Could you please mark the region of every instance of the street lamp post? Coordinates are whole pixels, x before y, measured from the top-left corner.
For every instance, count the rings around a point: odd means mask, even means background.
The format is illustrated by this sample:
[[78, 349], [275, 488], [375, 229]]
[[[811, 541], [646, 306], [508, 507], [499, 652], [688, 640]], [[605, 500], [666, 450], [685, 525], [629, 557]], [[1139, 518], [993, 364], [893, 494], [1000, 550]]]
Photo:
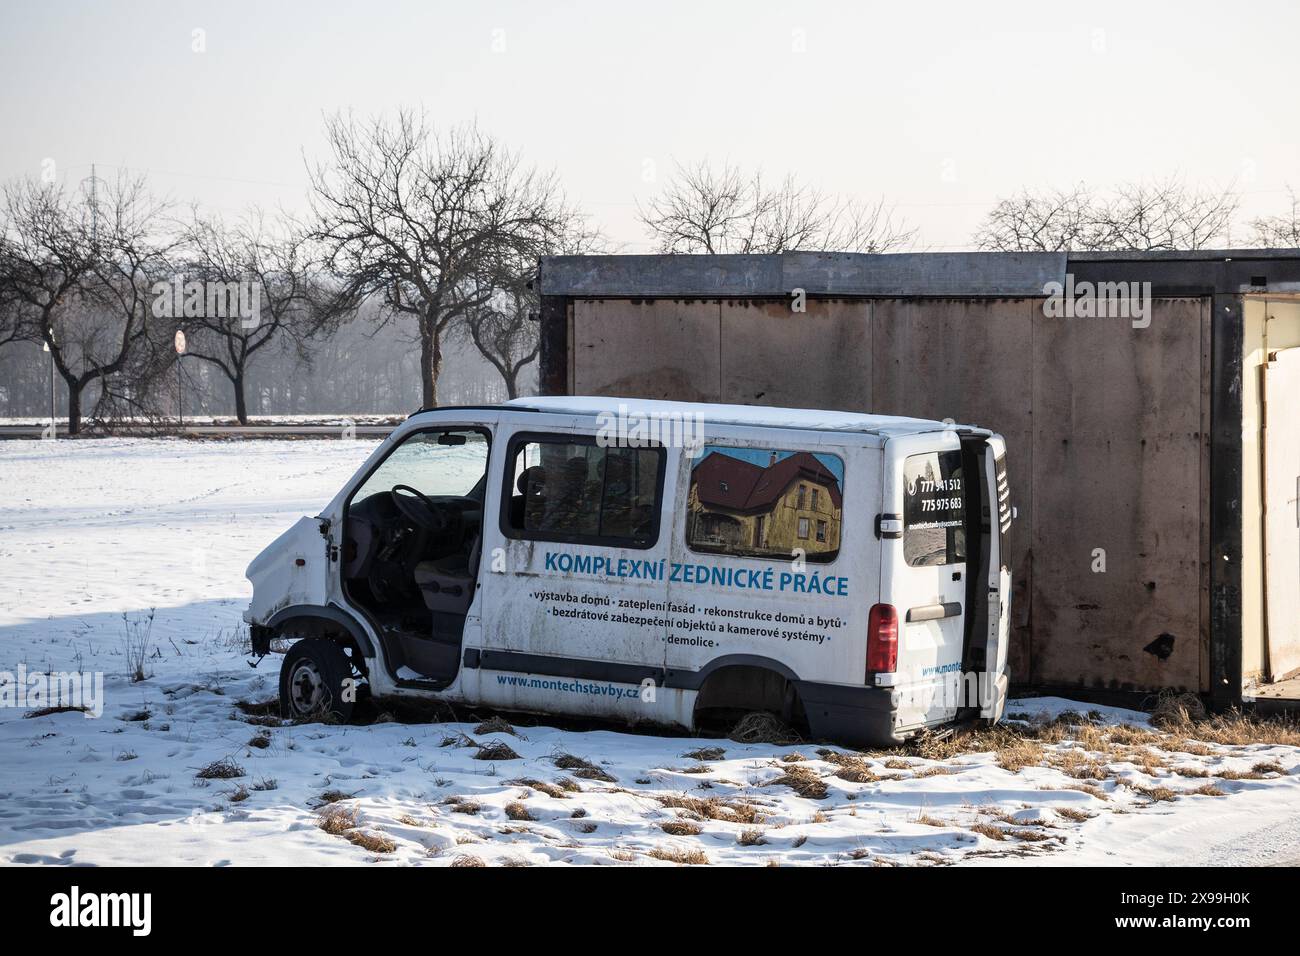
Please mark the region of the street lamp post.
[[49, 376], [50, 390], [50, 433], [52, 438], [57, 437], [56, 430], [56, 412], [55, 369], [54, 356], [48, 341], [43, 343], [43, 351], [50, 354]]
[[183, 402], [182, 379], [182, 360], [186, 350], [186, 338], [183, 330], [177, 329], [174, 338], [174, 346], [177, 356], [178, 414], [178, 428], [183, 428]]

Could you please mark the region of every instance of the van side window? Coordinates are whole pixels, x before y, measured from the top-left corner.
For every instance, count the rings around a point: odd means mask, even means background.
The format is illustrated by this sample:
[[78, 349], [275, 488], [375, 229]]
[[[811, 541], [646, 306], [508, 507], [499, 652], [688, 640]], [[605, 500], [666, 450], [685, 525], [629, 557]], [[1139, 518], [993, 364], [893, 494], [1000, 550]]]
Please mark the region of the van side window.
[[658, 536], [665, 454], [661, 447], [603, 447], [579, 437], [516, 436], [510, 445], [513, 467], [506, 472], [511, 484], [506, 495], [502, 526], [509, 537], [637, 548], [651, 548]]
[[961, 451], [953, 450], [908, 456], [904, 464], [904, 525], [903, 544], [905, 561], [912, 567], [939, 566], [963, 563], [966, 559]]
[[707, 445], [692, 468], [687, 504], [686, 541], [692, 551], [760, 558], [771, 557], [789, 558], [796, 549], [803, 549], [809, 562], [830, 562], [838, 555], [843, 506], [844, 465], [836, 455], [803, 451]]

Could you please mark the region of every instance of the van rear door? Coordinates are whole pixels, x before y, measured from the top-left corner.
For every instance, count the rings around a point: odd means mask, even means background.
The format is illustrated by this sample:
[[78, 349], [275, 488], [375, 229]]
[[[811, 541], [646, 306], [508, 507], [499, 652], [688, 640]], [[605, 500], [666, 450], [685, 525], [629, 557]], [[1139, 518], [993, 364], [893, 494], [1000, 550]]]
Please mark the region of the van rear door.
[[985, 433], [957, 430], [893, 438], [886, 444], [885, 512], [881, 515], [882, 601], [895, 605], [899, 627], [897, 669], [894, 675], [874, 675], [875, 685], [897, 688], [900, 730], [976, 715], [995, 721], [1005, 708], [1010, 582], [1004, 543], [1012, 521], [1003, 439]]
[[965, 610], [967, 598], [962, 446], [956, 431], [902, 436], [886, 442], [884, 507], [879, 524], [882, 550], [881, 601], [895, 606], [898, 625], [898, 648], [895, 674], [873, 674], [875, 685], [896, 688], [899, 730], [956, 719], [962, 703], [960, 691], [965, 645]]
[[965, 540], [968, 565], [966, 600], [963, 706], [978, 709], [979, 716], [991, 720], [1001, 719], [1007, 693], [1007, 662], [1009, 639], [1010, 577], [1007, 542], [1012, 518], [1005, 443], [1000, 435], [962, 434], [965, 518]]

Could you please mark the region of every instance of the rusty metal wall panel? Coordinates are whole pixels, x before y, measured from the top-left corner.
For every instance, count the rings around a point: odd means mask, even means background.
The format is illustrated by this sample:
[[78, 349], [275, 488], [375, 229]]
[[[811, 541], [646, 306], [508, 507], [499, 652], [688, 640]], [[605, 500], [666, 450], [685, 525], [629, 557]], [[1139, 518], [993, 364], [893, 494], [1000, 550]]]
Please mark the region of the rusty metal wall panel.
[[574, 303], [573, 344], [573, 393], [580, 395], [600, 395], [707, 402], [720, 401], [720, 302], [716, 300], [578, 300]]
[[1031, 672], [1030, 535], [1033, 520], [1032, 351], [1030, 344], [1036, 318], [1041, 319], [1041, 300], [879, 300], [875, 305], [873, 324], [874, 355], [872, 412], [953, 420], [992, 428], [1007, 438], [1008, 468], [1013, 503], [1020, 514], [1012, 529], [1013, 605], [1010, 657], [1013, 679], [1027, 681]]
[[793, 312], [788, 301], [724, 300], [721, 309], [721, 401], [730, 403], [856, 411], [870, 409], [872, 349], [870, 313], [871, 301], [810, 300], [804, 313]]
[[[1201, 299], [1166, 299], [1153, 302], [1150, 328], [1134, 329], [1128, 319], [1038, 319], [1033, 340], [1034, 395], [1033, 656], [1032, 679], [1037, 682], [1117, 689], [1200, 688], [1202, 474], [1209, 443], [1202, 429], [1202, 341], [1205, 305]], [[1093, 573], [1094, 549], [1105, 549], [1106, 571]]]
[[[573, 316], [573, 388], [576, 393], [832, 408], [953, 419], [992, 427], [1007, 438], [1014, 502], [1020, 514], [1011, 538], [1015, 577], [1012, 666], [1017, 681], [1114, 689], [1202, 688], [1206, 625], [1205, 564], [1208, 440], [1205, 425], [1209, 313], [1204, 298], [1157, 299], [1149, 329], [1133, 329], [1128, 319], [1055, 319], [1043, 315], [1041, 299], [942, 299], [810, 300], [808, 314], [793, 314], [784, 300], [575, 300]], [[1106, 573], [1092, 573], [1093, 548], [1106, 549]]]

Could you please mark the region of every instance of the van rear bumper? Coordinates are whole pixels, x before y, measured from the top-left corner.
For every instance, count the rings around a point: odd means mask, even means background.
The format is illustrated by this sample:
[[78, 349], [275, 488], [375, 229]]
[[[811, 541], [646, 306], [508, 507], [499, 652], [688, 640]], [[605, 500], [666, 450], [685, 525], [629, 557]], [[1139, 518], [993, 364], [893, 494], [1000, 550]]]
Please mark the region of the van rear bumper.
[[890, 688], [866, 686], [859, 687], [803, 681], [795, 681], [812, 736], [855, 746], [892, 747], [903, 743], [905, 739], [895, 733], [897, 708]]

